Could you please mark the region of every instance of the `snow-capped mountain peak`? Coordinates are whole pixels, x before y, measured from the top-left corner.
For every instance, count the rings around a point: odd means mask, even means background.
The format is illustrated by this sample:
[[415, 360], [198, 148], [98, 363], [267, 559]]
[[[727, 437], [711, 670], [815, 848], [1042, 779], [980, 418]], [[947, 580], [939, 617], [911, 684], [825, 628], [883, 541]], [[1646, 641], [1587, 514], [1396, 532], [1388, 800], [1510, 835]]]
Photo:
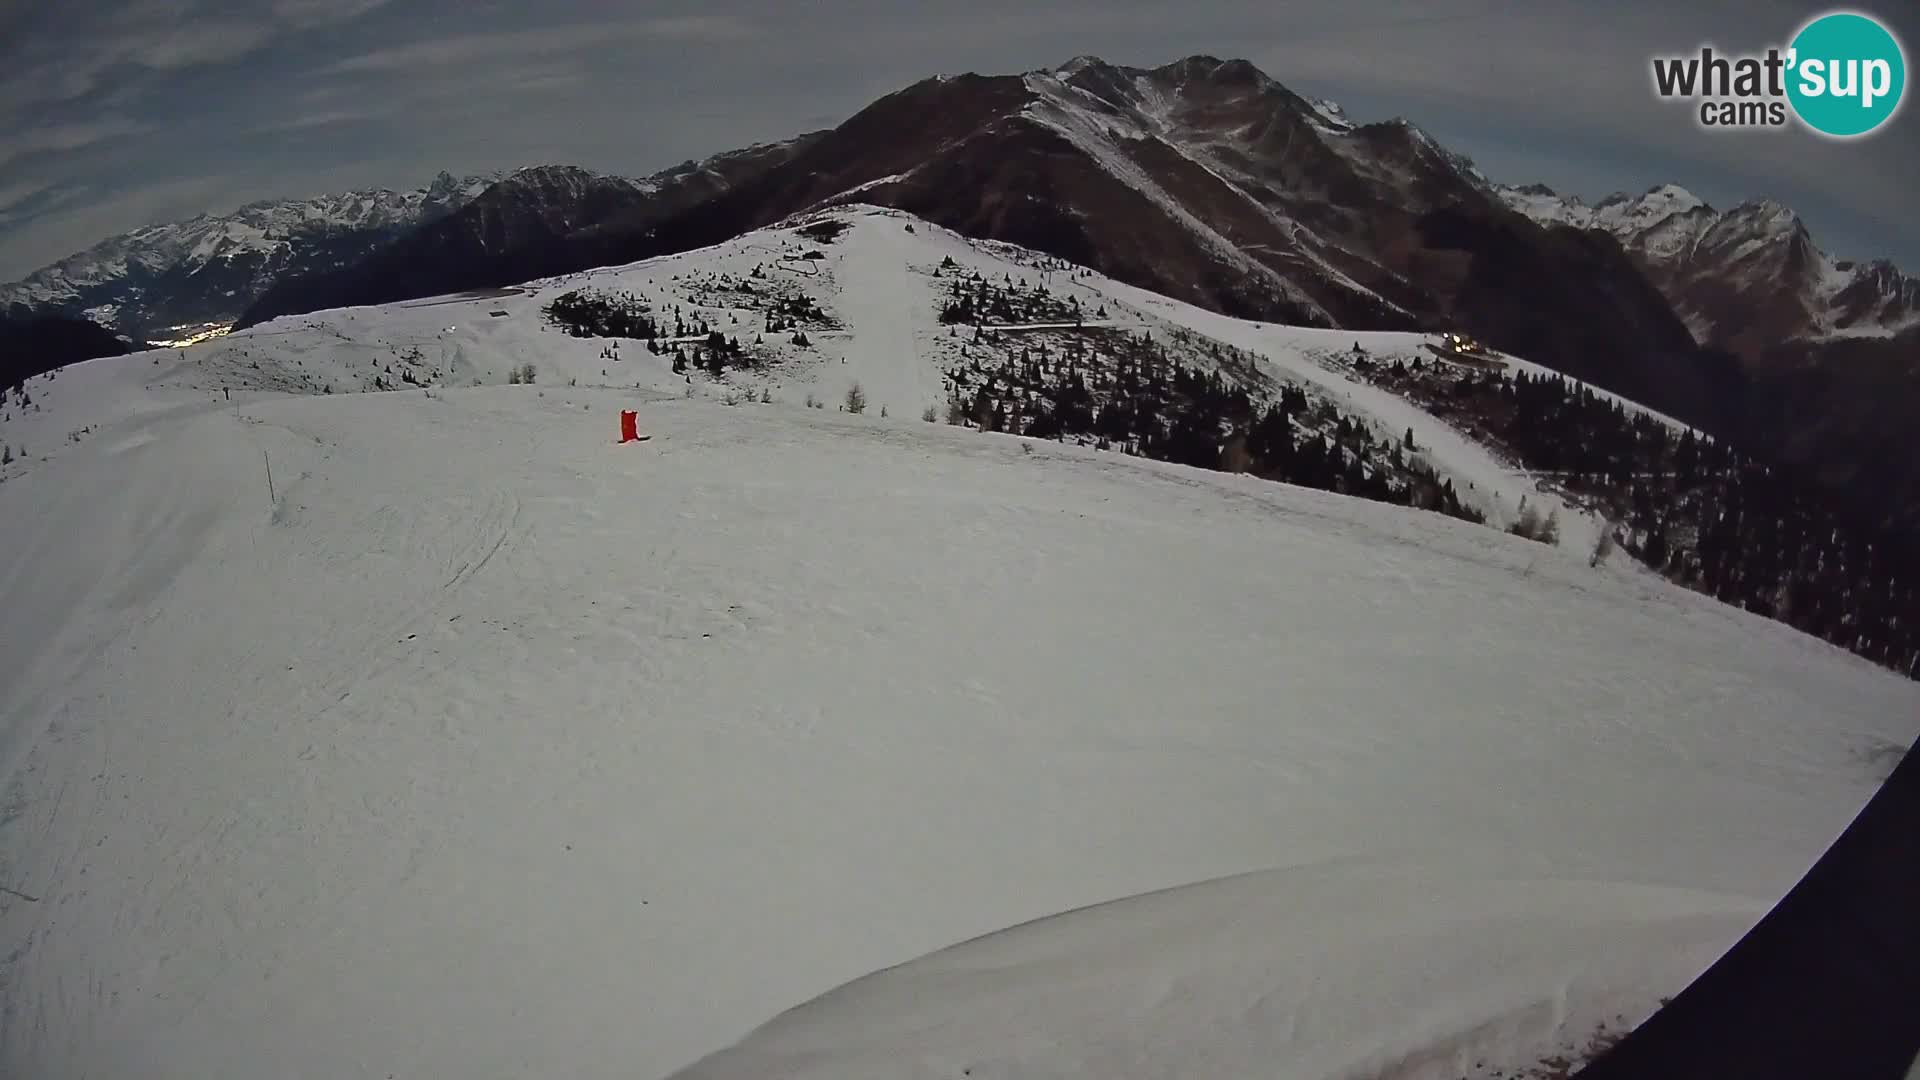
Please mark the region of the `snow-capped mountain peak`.
[[1105, 66], [1105, 61], [1096, 56], [1088, 55], [1077, 56], [1053, 69], [1053, 76], [1063, 82], [1071, 79], [1082, 72], [1092, 68]]
[[1683, 212], [1690, 209], [1707, 205], [1689, 190], [1678, 185], [1669, 183], [1651, 189], [1642, 199], [1649, 201], [1658, 200], [1670, 206], [1677, 212]]
[[1681, 185], [1667, 183], [1640, 194], [1614, 193], [1591, 207], [1542, 185], [1496, 188], [1506, 205], [1542, 224], [1561, 224], [1603, 231], [1615, 237], [1666, 296], [1701, 341], [1752, 349], [1768, 342], [1893, 335], [1920, 324], [1920, 283], [1882, 260], [1864, 265], [1835, 259], [1817, 248], [1803, 220], [1791, 207], [1773, 198], [1750, 199], [1721, 212]]
[[[1289, 317], [1326, 325], [1355, 318], [1411, 320], [1409, 312], [1368, 279], [1389, 280], [1399, 271], [1381, 268], [1357, 238], [1367, 230], [1332, 220], [1358, 217], [1361, 202], [1420, 210], [1457, 200], [1477, 201], [1490, 184], [1473, 163], [1406, 120], [1358, 126], [1337, 103], [1302, 97], [1245, 61], [1193, 56], [1151, 69], [1124, 67], [1085, 57], [1023, 76], [1024, 119], [1057, 136], [1174, 221], [1232, 278], [1245, 281], [1261, 307], [1276, 299]], [[1328, 201], [1327, 191], [1355, 192], [1377, 186], [1381, 195]], [[965, 112], [968, 103], [954, 102], [945, 111]]]
[[1794, 236], [1806, 237], [1810, 236], [1802, 219], [1793, 209], [1771, 198], [1763, 198], [1737, 204], [1722, 215], [1722, 220], [1741, 222], [1758, 234], [1783, 237]]
[[1325, 99], [1310, 99], [1309, 103], [1315, 112], [1326, 124], [1330, 129], [1341, 132], [1351, 131], [1356, 125], [1348, 118], [1342, 106], [1336, 102]]
[[1569, 225], [1580, 228], [1592, 227], [1594, 210], [1576, 196], [1563, 196], [1544, 184], [1537, 183], [1516, 187], [1501, 185], [1494, 189], [1508, 206], [1542, 225]]
[[368, 188], [304, 199], [260, 199], [221, 215], [203, 213], [183, 221], [142, 227], [104, 241], [0, 289], [0, 311], [84, 315], [139, 340], [165, 328], [190, 323], [229, 322], [273, 281], [289, 273], [349, 262], [404, 230], [459, 207], [498, 178], [490, 174], [457, 179], [443, 172], [428, 187], [402, 192]]
[[1395, 117], [1389, 124], [1404, 131], [1413, 144], [1423, 152], [1443, 162], [1462, 177], [1477, 186], [1489, 190], [1493, 188], [1492, 183], [1466, 155], [1448, 148], [1430, 133], [1416, 123], [1403, 117]]
[[1656, 186], [1639, 195], [1616, 191], [1590, 206], [1576, 195], [1563, 195], [1543, 183], [1520, 185], [1494, 185], [1493, 189], [1509, 207], [1542, 224], [1604, 229], [1618, 236], [1636, 234], [1678, 215], [1689, 215], [1701, 210], [1711, 211], [1711, 207], [1685, 188], [1672, 184]]
[[1592, 224], [1618, 234], [1643, 232], [1676, 217], [1691, 215], [1698, 211], [1712, 212], [1705, 202], [1677, 185], [1668, 184], [1651, 189], [1640, 196], [1628, 196], [1623, 193], [1613, 194], [1595, 206]]

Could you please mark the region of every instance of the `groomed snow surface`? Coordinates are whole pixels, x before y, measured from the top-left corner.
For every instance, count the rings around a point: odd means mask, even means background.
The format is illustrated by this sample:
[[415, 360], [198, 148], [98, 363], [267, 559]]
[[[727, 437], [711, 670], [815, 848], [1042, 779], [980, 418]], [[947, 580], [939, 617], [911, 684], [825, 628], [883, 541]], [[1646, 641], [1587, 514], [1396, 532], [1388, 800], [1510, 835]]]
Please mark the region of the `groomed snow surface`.
[[[1713, 960], [1713, 943], [1751, 918], [1726, 896], [1584, 881], [1501, 880], [1362, 863], [1335, 863], [1239, 876], [1115, 902], [1002, 932], [858, 981], [777, 1018], [742, 1043], [678, 1074], [688, 1080], [770, 1077], [1083, 1077], [1302, 1076], [1432, 1077], [1540, 1075], [1628, 1028], [1654, 987], [1680, 984]], [[1607, 1017], [1583, 1042], [1568, 1041], [1567, 1017]]]
[[[1454, 520], [1270, 483], [918, 421], [934, 293], [896, 265], [998, 257], [886, 217], [831, 246], [826, 273], [845, 331], [768, 381], [785, 403], [722, 406], [628, 343], [619, 387], [590, 385], [600, 345], [533, 330], [533, 309], [561, 285], [468, 305], [361, 310], [259, 329], [189, 353], [95, 361], [35, 387], [34, 431], [90, 427], [0, 483], [0, 956], [0, 1074], [42, 1077], [663, 1077], [691, 1064], [702, 1076], [1489, 1076], [1527, 1066], [1641, 1018], [1723, 950], [1798, 878], [1872, 793], [1887, 749], [1913, 741], [1920, 689], [1800, 634], [1633, 572]], [[342, 378], [372, 341], [444, 343], [468, 382], [535, 358], [541, 384], [322, 396], [206, 391], [205, 382], [299, 360]], [[797, 407], [801, 386], [830, 395], [855, 372], [898, 404], [888, 419]], [[617, 272], [636, 283], [747, 255], [731, 247]], [[1301, 362], [1276, 328], [1250, 328], [1278, 368]], [[648, 442], [615, 446], [619, 409], [637, 408]], [[1196, 318], [1138, 300], [1125, 317]]]

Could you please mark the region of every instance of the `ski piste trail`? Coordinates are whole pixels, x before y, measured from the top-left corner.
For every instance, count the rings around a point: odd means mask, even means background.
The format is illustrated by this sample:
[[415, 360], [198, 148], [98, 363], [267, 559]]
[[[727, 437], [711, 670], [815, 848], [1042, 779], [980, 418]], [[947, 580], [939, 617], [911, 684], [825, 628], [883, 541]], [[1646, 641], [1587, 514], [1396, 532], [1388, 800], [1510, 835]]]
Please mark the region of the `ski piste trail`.
[[[760, 374], [687, 384], [665, 357], [541, 329], [540, 306], [588, 283], [672, 303], [688, 274], [745, 273], [795, 245], [778, 229], [700, 252], [526, 286], [525, 294], [285, 319], [203, 347], [87, 362], [30, 385], [38, 405], [0, 427], [32, 453], [0, 482], [0, 886], [0, 1073], [31, 1076], [665, 1075], [715, 1053], [785, 1010], [820, 998], [703, 1068], [777, 1061], [800, 1039], [826, 1074], [975, 1075], [1229, 1072], [1282, 1059], [1330, 1079], [1386, 1065], [1489, 1076], [1643, 1015], [1726, 947], [1810, 864], [1872, 793], [1885, 754], [1914, 740], [1917, 687], [1804, 635], [1659, 581], [1437, 515], [1081, 448], [924, 423], [939, 298], [915, 270], [943, 259], [1017, 277], [1039, 261], [895, 215], [852, 211], [816, 285], [846, 330]], [[1133, 321], [1233, 332], [1281, 367], [1307, 360], [1283, 329], [1217, 325], [1093, 278]], [[345, 393], [415, 347], [447, 384], [388, 393]], [[1463, 471], [1481, 467], [1433, 421], [1354, 395]], [[614, 446], [620, 409], [637, 409], [650, 443]], [[864, 417], [832, 408], [855, 377], [873, 402]], [[1120, 1016], [1152, 1017], [1166, 1042], [1115, 1029]], [[1018, 1039], [992, 990], [1025, 1004]], [[772, 390], [776, 404], [721, 404], [745, 389]], [[501, 385], [532, 360], [535, 386]]]

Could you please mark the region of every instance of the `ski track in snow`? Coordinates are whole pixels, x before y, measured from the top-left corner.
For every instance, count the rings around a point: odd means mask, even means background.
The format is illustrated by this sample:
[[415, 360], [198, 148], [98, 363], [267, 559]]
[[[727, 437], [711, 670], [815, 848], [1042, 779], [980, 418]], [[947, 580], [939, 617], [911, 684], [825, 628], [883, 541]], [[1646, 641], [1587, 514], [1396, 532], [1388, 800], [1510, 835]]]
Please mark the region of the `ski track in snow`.
[[859, 382], [875, 414], [884, 404], [892, 414], [915, 418], [925, 406], [945, 403], [946, 387], [936, 367], [919, 362], [921, 340], [938, 332], [938, 303], [922, 273], [902, 273], [925, 249], [893, 222], [889, 226], [852, 228], [833, 249], [840, 288], [836, 306], [852, 332], [846, 340], [842, 378], [829, 378], [828, 403], [844, 402], [847, 388]]
[[[1112, 1028], [1113, 1009], [1174, 1022], [1186, 1051], [1295, 1056], [1307, 1077], [1473, 1050], [1525, 1055], [1674, 991], [1800, 875], [1873, 790], [1860, 748], [1911, 743], [1920, 688], [1805, 636], [1662, 582], [1451, 519], [1271, 483], [918, 421], [943, 384], [919, 351], [940, 328], [931, 284], [901, 264], [1015, 269], [996, 252], [900, 216], [855, 213], [820, 282], [848, 331], [743, 384], [780, 390], [784, 406], [690, 400], [665, 359], [540, 330], [538, 306], [580, 284], [637, 289], [658, 305], [676, 273], [750, 270], [787, 242], [776, 235], [530, 287], [523, 297], [288, 319], [197, 350], [90, 362], [33, 387], [48, 407], [5, 426], [48, 448], [0, 484], [0, 886], [0, 934], [0, 1074], [36, 1076], [665, 1076], [834, 986], [984, 934], [1126, 896], [1279, 867], [1292, 870], [1119, 907], [1118, 925], [1179, 923], [1231, 897], [1250, 906], [1248, 936], [1105, 932], [1073, 916], [1005, 939], [1072, 955], [1064, 1005], [1057, 970], [1012, 957], [1016, 979], [941, 975], [965, 950], [825, 999], [705, 1066], [782, 1060], [790, 1039], [828, 1041], [827, 1074], [934, 1075], [964, 1054], [1061, 1072], [1192, 1071]], [[1522, 482], [1423, 414], [1313, 363], [1307, 332], [1226, 320], [1093, 278], [1121, 318], [1195, 326], [1416, 435], [1447, 468], [1505, 492]], [[208, 390], [233, 379], [340, 378], [414, 344], [460, 384], [535, 359], [540, 384], [322, 397]], [[1057, 1048], [1018, 1058], [991, 990], [1010, 992]], [[865, 418], [793, 407], [801, 387], [835, 400], [857, 378], [873, 403]], [[650, 443], [614, 445], [619, 409], [637, 408]], [[1372, 873], [1411, 875], [1386, 897]]]

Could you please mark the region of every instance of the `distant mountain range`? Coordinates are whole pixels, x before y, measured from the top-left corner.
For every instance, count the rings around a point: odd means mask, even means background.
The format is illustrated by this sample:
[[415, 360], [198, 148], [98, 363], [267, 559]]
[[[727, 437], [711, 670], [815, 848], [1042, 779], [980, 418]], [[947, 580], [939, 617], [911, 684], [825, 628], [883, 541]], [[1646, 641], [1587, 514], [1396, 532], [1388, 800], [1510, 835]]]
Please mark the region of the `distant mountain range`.
[[1718, 212], [1675, 185], [1588, 205], [1541, 187], [1503, 187], [1406, 120], [1356, 124], [1335, 104], [1299, 96], [1247, 63], [1197, 56], [1149, 70], [1084, 58], [1024, 75], [933, 77], [882, 98], [834, 129], [717, 156], [636, 181], [556, 165], [460, 182], [446, 176], [421, 193], [361, 193], [336, 203], [268, 204], [113, 239], [0, 293], [0, 305], [87, 314], [138, 338], [157, 325], [237, 319], [243, 326], [290, 314], [507, 284], [709, 245], [815, 207], [859, 201], [897, 208], [976, 237], [1019, 243], [1177, 298], [1247, 318], [1359, 329], [1465, 329], [1493, 345], [1626, 395], [1822, 479], [1889, 521], [1920, 527], [1920, 468], [1902, 438], [1920, 414], [1920, 284], [1887, 263], [1840, 263], [1821, 253], [1791, 210], [1764, 200]]
[[0, 289], [0, 313], [17, 317], [55, 315], [87, 318], [140, 342], [164, 338], [173, 327], [232, 322], [273, 283], [352, 265], [411, 230], [459, 208], [498, 178], [497, 174], [459, 178], [443, 172], [427, 187], [411, 191], [367, 190], [308, 199], [255, 202], [226, 215], [201, 215], [186, 221], [147, 227], [107, 240]]
[[1591, 207], [1574, 197], [1562, 197], [1542, 185], [1499, 188], [1507, 203], [1538, 222], [1599, 230], [1614, 236], [1667, 297], [1700, 341], [1758, 356], [1783, 341], [1820, 341], [1851, 337], [1886, 338], [1920, 326], [1920, 282], [1886, 261], [1854, 262], [1836, 260], [1819, 250], [1798, 214], [1775, 200], [1755, 200], [1719, 212], [1683, 188], [1668, 183], [1636, 197], [1618, 193]]
[[257, 298], [239, 319], [242, 326], [284, 315], [335, 307], [382, 303], [473, 288], [504, 285], [629, 259], [633, 238], [660, 222], [711, 199], [787, 160], [809, 141], [804, 137], [787, 142], [749, 148], [681, 165], [642, 180], [613, 177], [563, 165], [523, 169], [501, 179], [454, 212], [428, 222], [358, 262], [319, 273], [288, 276]]

